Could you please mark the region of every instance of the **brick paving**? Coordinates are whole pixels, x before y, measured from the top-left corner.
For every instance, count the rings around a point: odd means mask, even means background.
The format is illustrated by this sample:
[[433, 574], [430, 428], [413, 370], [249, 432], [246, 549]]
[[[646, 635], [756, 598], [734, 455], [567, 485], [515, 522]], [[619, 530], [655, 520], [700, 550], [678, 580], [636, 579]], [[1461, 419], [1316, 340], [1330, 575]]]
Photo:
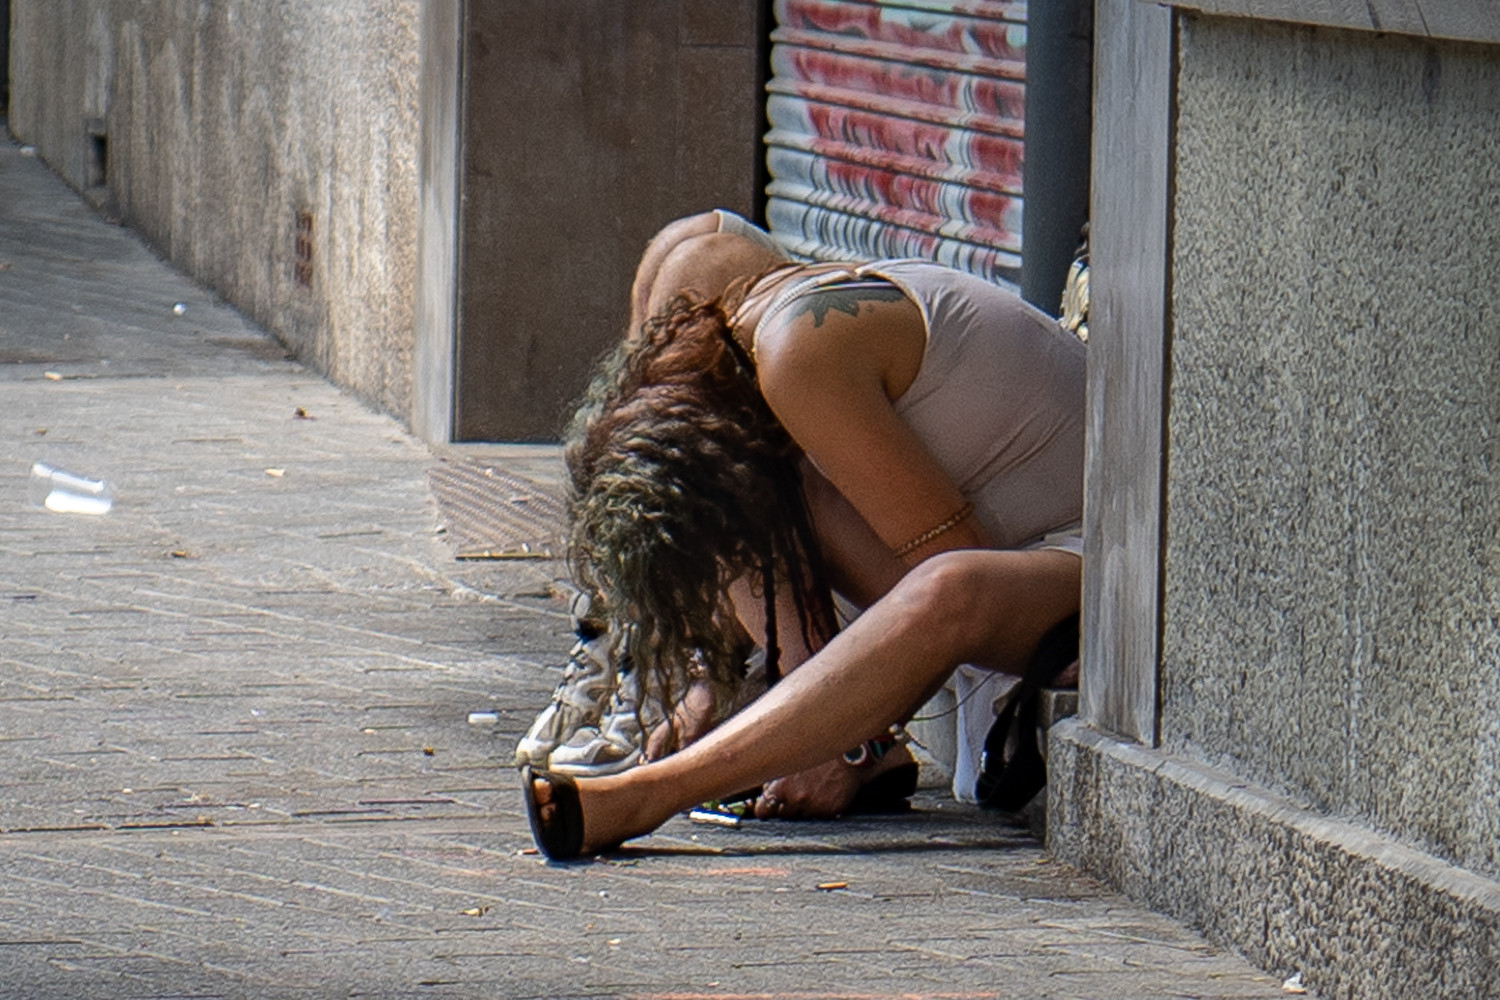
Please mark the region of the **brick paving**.
[[[426, 476], [436, 457], [393, 422], [286, 358], [276, 344], [167, 266], [127, 232], [99, 220], [34, 157], [0, 141], [0, 703], [0, 998], [544, 997], [736, 998], [1279, 997], [1281, 982], [1049, 859], [1032, 837], [930, 791], [908, 817], [719, 829], [677, 820], [604, 862], [553, 866], [532, 853], [509, 752], [552, 686], [570, 635], [556, 561], [458, 562], [442, 534]], [[36, 459], [112, 480], [119, 501], [103, 518], [50, 513], [28, 503], [27, 471]], [[553, 450], [496, 450], [519, 475], [556, 475]], [[496, 710], [497, 728], [467, 725], [475, 709]]]

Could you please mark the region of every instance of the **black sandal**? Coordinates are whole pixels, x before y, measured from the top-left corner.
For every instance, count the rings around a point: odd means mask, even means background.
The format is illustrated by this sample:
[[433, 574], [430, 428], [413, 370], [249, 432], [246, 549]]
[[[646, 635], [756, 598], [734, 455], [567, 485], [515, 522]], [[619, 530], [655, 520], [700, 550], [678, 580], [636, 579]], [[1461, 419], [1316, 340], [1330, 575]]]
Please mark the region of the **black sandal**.
[[1046, 763], [1041, 751], [1038, 728], [1041, 691], [1054, 681], [1078, 658], [1079, 616], [1076, 612], [1051, 629], [1042, 638], [1021, 680], [989, 731], [983, 748], [981, 771], [976, 783], [976, 799], [982, 807], [1008, 813], [1019, 813], [1046, 785]]
[[913, 761], [896, 766], [878, 775], [862, 785], [844, 811], [844, 815], [875, 815], [904, 813], [911, 809], [910, 799], [917, 789], [919, 774], [919, 765]]
[[[543, 770], [535, 771], [527, 763], [520, 770], [531, 833], [538, 847], [547, 858], [554, 861], [575, 860], [582, 856], [583, 834], [583, 814], [576, 784], [572, 777]], [[550, 804], [553, 808], [550, 818], [545, 818], [540, 814], [544, 804], [537, 801], [535, 781], [539, 778], [547, 782], [551, 791]]]

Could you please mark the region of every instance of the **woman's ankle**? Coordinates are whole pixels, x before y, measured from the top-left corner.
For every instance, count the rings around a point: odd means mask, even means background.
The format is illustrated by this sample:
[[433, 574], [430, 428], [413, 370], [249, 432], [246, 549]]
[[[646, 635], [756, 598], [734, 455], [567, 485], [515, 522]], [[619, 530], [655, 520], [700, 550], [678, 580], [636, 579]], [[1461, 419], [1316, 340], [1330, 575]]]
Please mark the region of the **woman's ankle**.
[[621, 774], [578, 780], [578, 785], [584, 818], [584, 843], [587, 848], [596, 850], [629, 839], [649, 834], [666, 822], [677, 810], [659, 806], [660, 794], [653, 776], [646, 773], [653, 765], [639, 765]]

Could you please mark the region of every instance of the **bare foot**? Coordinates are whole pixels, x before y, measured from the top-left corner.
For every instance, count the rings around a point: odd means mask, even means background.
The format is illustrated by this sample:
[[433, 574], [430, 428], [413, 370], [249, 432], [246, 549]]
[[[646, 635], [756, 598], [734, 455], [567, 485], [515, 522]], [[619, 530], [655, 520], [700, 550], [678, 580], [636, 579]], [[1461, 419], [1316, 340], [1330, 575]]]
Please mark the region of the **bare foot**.
[[522, 779], [531, 783], [524, 793], [532, 834], [538, 847], [549, 859], [561, 861], [574, 859], [582, 855], [583, 824], [573, 782], [568, 777], [534, 773], [529, 767], [522, 768]]
[[[555, 839], [580, 858], [615, 850], [625, 839], [649, 833], [671, 815], [658, 815], [651, 810], [651, 797], [647, 789], [629, 787], [629, 783], [617, 780], [626, 776], [568, 779], [564, 776], [538, 772], [533, 776], [532, 793], [539, 823], [555, 831]], [[556, 825], [569, 823], [570, 800], [575, 789], [579, 812], [577, 832], [567, 836]], [[554, 782], [573, 786], [559, 788]], [[569, 841], [578, 836], [576, 847]]]

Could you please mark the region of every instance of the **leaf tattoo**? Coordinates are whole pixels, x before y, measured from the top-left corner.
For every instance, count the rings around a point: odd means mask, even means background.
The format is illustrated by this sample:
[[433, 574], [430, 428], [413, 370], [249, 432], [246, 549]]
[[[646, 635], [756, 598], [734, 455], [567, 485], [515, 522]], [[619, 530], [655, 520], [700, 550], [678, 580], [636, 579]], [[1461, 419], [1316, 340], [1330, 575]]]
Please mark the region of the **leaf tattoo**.
[[820, 289], [798, 297], [792, 307], [792, 316], [812, 313], [815, 327], [821, 327], [830, 311], [835, 310], [853, 317], [857, 316], [863, 303], [898, 301], [905, 300], [905, 293], [887, 284], [876, 285], [846, 286]]

